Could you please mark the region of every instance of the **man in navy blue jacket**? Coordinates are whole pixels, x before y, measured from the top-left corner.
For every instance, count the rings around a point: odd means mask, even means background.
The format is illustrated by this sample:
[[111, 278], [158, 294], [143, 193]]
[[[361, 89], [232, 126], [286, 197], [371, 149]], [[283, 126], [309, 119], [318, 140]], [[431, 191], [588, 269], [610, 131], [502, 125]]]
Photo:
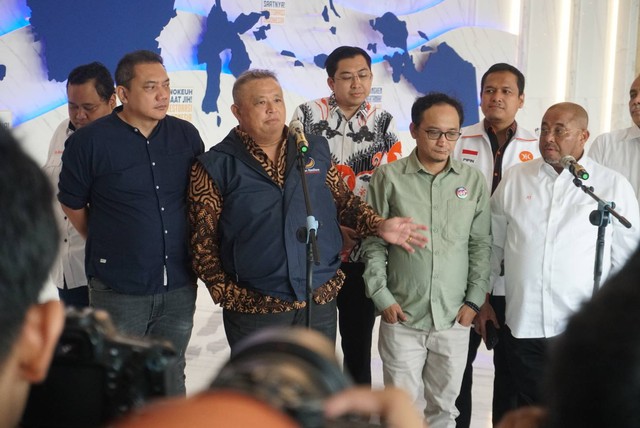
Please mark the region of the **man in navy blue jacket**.
[[[297, 241], [296, 231], [307, 222], [299, 171], [296, 167], [296, 143], [284, 123], [286, 111], [281, 87], [274, 74], [265, 70], [250, 70], [239, 76], [234, 85], [232, 111], [239, 123], [224, 140], [199, 158], [192, 168], [189, 198], [192, 232], [191, 243], [194, 256], [194, 268], [209, 290], [214, 302], [222, 306], [225, 330], [232, 352], [238, 341], [255, 331], [271, 325], [304, 325], [306, 321], [306, 267], [305, 244]], [[311, 328], [318, 330], [334, 341], [336, 336], [336, 297], [343, 283], [344, 275], [339, 269], [342, 239], [338, 224], [348, 225], [362, 236], [375, 234], [413, 253], [412, 245], [423, 247], [427, 240], [418, 230], [426, 227], [413, 224], [409, 218], [383, 219], [349, 190], [332, 162], [326, 138], [306, 134], [309, 145], [305, 158], [305, 174], [314, 215], [319, 220], [318, 235], [320, 264], [313, 268], [313, 290]]]

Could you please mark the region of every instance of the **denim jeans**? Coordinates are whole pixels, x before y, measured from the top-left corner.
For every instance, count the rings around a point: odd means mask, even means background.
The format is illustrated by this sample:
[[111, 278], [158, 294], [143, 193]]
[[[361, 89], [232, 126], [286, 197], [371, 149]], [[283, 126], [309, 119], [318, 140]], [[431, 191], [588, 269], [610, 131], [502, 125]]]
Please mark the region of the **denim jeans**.
[[186, 391], [184, 371], [185, 367], [185, 352], [192, 332], [196, 297], [196, 285], [184, 287], [169, 292], [152, 295], [129, 295], [116, 292], [97, 278], [91, 278], [89, 282], [89, 294], [91, 306], [108, 312], [118, 332], [124, 335], [133, 337], [166, 340], [172, 343], [178, 355], [178, 378], [177, 391], [184, 395]]
[[71, 306], [80, 309], [84, 308], [89, 306], [89, 295], [88, 286], [85, 285], [70, 289], [67, 285], [66, 280], [64, 280], [64, 288], [58, 288], [58, 294], [60, 298], [66, 306]]

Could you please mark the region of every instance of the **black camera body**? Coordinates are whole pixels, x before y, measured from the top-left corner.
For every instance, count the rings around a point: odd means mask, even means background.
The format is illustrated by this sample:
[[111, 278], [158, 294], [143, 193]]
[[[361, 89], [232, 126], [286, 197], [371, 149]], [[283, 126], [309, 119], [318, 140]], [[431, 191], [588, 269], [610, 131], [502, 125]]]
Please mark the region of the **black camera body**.
[[370, 424], [368, 420], [354, 415], [348, 415], [335, 420], [326, 420], [324, 416], [323, 403], [330, 396], [352, 386], [353, 382], [341, 369], [336, 359], [334, 346], [327, 338], [315, 331], [298, 327], [274, 327], [264, 329], [242, 341], [212, 382], [210, 389], [218, 391], [228, 390], [242, 393], [255, 398], [286, 414], [296, 421], [301, 428], [350, 428], [385, 427], [384, 423], [377, 425]]
[[176, 378], [178, 374], [176, 353], [169, 343], [128, 338], [117, 333], [106, 312], [87, 309], [80, 311], [72, 309], [67, 310], [65, 327], [58, 343], [48, 375], [44, 383], [32, 387], [22, 421], [21, 427], [49, 427], [82, 428], [103, 426], [112, 419], [144, 404], [152, 398], [176, 394]]

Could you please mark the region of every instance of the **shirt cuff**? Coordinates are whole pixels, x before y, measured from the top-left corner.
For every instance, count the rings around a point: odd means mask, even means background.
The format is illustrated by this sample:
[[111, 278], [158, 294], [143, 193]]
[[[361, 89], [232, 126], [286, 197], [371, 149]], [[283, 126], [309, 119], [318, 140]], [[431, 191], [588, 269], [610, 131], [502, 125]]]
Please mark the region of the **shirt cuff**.
[[478, 307], [480, 307], [484, 304], [486, 296], [486, 291], [481, 289], [478, 286], [472, 285], [468, 288], [465, 300], [465, 302], [470, 302], [474, 304]]
[[375, 295], [371, 296], [372, 301], [373, 301], [375, 306], [378, 311], [382, 311], [397, 302], [393, 295], [388, 288], [384, 287], [378, 291]]
[[87, 204], [86, 201], [76, 197], [74, 197], [68, 194], [58, 193], [57, 198], [60, 203], [74, 210], [79, 210], [85, 208]]

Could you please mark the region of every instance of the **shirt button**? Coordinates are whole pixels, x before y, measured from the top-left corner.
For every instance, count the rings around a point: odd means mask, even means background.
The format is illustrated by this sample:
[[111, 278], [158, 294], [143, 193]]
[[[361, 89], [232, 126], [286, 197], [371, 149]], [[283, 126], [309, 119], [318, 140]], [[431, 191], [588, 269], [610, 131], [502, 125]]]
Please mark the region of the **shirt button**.
[[495, 174], [494, 172], [494, 176], [498, 176], [498, 175], [497, 171]]
[[168, 255], [165, 255], [165, 259], [168, 259]]
[[159, 186], [156, 186], [156, 189], [159, 189]]
[[165, 230], [164, 233], [167, 234], [168, 234], [168, 230]]
[[64, 242], [68, 242], [68, 240], [66, 239], [64, 239]]
[[152, 162], [152, 166], [155, 166], [157, 164], [154, 162]]
[[67, 216], [64, 216], [64, 220], [67, 220]]
[[161, 207], [161, 211], [164, 211], [166, 209], [163, 207]]
[[435, 233], [439, 232], [438, 231], [438, 228], [434, 228], [431, 230]]

